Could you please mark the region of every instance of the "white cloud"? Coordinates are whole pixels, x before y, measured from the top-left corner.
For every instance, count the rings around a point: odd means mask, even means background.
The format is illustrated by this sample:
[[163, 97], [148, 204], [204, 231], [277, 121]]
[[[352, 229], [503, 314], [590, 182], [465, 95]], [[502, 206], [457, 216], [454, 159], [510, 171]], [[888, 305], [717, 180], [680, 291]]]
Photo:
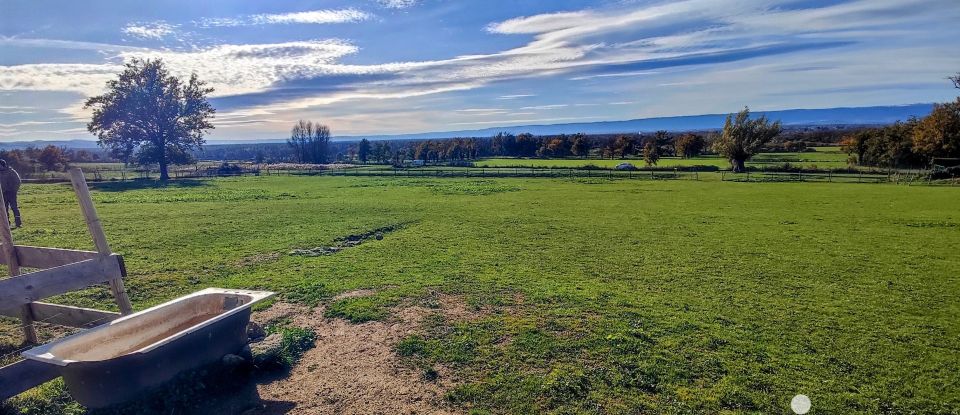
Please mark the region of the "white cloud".
[[596, 14], [589, 11], [578, 11], [576, 12], [561, 12], [514, 18], [501, 22], [492, 23], [487, 26], [486, 30], [492, 33], [507, 34], [520, 34], [543, 33], [577, 27], [585, 22], [583, 21], [590, 18]]
[[100, 92], [107, 81], [113, 78], [121, 68], [119, 65], [103, 64], [28, 64], [24, 65], [0, 66], [0, 90], [41, 91], [67, 91], [90, 95]]
[[352, 23], [364, 21], [373, 17], [369, 14], [353, 8], [333, 10], [329, 9], [275, 14], [260, 14], [228, 18], [205, 18], [196, 23], [203, 27], [222, 27], [247, 26], [273, 24], [319, 24]]
[[118, 55], [125, 60], [136, 58], [162, 58], [176, 75], [186, 76], [192, 73], [197, 73], [215, 89], [214, 96], [225, 96], [260, 92], [281, 81], [313, 77], [354, 71], [345, 71], [334, 63], [340, 58], [357, 52], [358, 48], [344, 41], [338, 40], [316, 40], [268, 44], [240, 45], [221, 45], [197, 51], [182, 52], [174, 51], [124, 52]]
[[175, 33], [176, 29], [179, 25], [173, 25], [162, 21], [147, 23], [132, 23], [127, 25], [122, 31], [124, 34], [142, 39], [148, 39], [159, 40]]
[[502, 100], [512, 100], [516, 99], [533, 97], [536, 95], [530, 94], [515, 94], [511, 95], [503, 95], [498, 97], [497, 99]]
[[383, 7], [393, 9], [403, 9], [408, 8], [414, 6], [417, 2], [417, 0], [378, 0], [379, 4]]

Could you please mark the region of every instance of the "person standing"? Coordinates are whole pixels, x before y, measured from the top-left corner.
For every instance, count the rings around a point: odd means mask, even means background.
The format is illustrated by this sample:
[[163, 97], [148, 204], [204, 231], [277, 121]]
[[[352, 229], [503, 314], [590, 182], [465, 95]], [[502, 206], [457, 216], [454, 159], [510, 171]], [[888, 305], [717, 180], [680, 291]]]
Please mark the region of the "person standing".
[[0, 185], [5, 203], [4, 209], [12, 210], [14, 219], [15, 226], [19, 227], [22, 225], [20, 212], [17, 200], [17, 196], [21, 183], [21, 179], [18, 173], [13, 168], [9, 167], [5, 160], [0, 159]]

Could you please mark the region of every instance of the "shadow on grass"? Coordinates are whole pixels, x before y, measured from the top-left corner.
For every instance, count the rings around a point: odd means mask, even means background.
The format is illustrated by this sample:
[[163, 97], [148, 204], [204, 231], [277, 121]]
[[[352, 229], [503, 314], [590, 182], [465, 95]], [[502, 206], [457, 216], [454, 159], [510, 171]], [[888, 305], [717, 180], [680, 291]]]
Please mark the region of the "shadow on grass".
[[90, 187], [95, 190], [106, 192], [119, 192], [133, 190], [175, 188], [190, 188], [201, 187], [210, 185], [207, 179], [188, 179], [170, 180], [165, 182], [153, 179], [134, 179], [126, 181], [105, 182], [91, 183]]

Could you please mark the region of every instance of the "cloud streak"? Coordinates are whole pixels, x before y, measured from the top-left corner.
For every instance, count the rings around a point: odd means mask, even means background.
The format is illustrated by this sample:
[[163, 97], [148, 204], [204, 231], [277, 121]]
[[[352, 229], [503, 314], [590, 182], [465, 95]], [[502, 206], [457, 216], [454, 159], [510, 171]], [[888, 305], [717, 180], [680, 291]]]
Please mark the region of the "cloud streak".
[[321, 24], [354, 23], [371, 19], [373, 16], [365, 12], [351, 8], [346, 9], [329, 9], [273, 14], [259, 14], [244, 16], [224, 18], [208, 18], [202, 19], [196, 23], [202, 27], [225, 27], [248, 26], [276, 24]]
[[141, 39], [148, 39], [159, 40], [175, 33], [176, 29], [179, 25], [174, 25], [161, 21], [148, 23], [132, 23], [127, 25], [122, 31], [124, 34]]

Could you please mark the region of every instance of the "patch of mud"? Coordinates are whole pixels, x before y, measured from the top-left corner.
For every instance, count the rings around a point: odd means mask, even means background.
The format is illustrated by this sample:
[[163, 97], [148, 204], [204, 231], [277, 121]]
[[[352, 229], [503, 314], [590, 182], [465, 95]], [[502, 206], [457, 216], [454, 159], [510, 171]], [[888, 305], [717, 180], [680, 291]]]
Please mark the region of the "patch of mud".
[[[286, 377], [257, 385], [257, 394], [263, 402], [244, 414], [249, 415], [308, 414], [455, 414], [463, 412], [446, 404], [443, 394], [459, 382], [450, 371], [442, 367], [434, 367], [440, 376], [432, 381], [425, 380], [421, 369], [402, 361], [395, 352], [396, 343], [409, 336], [421, 332], [424, 318], [439, 313], [449, 320], [471, 320], [479, 318], [478, 311], [472, 311], [456, 296], [436, 295], [436, 302], [429, 305], [409, 305], [394, 309], [389, 320], [352, 324], [345, 320], [324, 317], [324, 307], [311, 309], [288, 303], [276, 303], [269, 309], [254, 314], [253, 319], [263, 325], [279, 319], [290, 319], [293, 325], [313, 329], [317, 335], [316, 346], [305, 354]], [[371, 295], [373, 290], [357, 290], [342, 294], [352, 297]]]
[[314, 257], [334, 254], [344, 249], [356, 246], [371, 238], [382, 241], [384, 234], [400, 229], [402, 225], [397, 224], [383, 227], [359, 234], [354, 234], [343, 237], [337, 238], [332, 246], [322, 246], [313, 248], [299, 249], [295, 249], [289, 252], [289, 255]]

